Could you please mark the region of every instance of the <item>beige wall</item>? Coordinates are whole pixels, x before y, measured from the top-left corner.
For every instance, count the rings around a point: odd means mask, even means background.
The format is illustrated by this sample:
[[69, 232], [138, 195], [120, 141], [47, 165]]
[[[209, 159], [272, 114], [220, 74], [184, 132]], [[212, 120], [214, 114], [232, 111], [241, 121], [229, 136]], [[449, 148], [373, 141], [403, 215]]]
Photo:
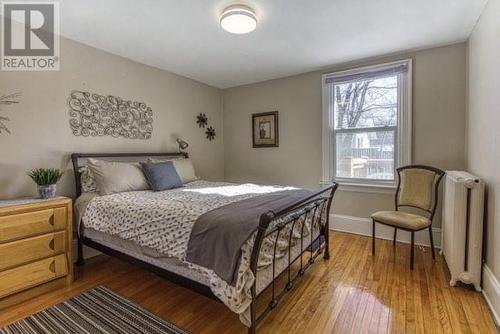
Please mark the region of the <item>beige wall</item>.
[[[70, 152], [108, 152], [167, 151], [178, 150], [174, 140], [178, 135], [190, 143], [189, 151], [192, 156], [196, 169], [203, 178], [221, 180], [223, 176], [222, 104], [220, 90], [171, 73], [141, 64], [65, 39], [61, 39], [61, 70], [57, 72], [0, 72], [0, 93], [22, 92], [21, 103], [4, 108], [0, 115], [10, 117], [8, 124], [12, 134], [0, 134], [0, 199], [36, 194], [36, 188], [25, 174], [26, 170], [36, 167], [50, 167], [69, 168], [68, 161]], [[71, 90], [83, 90], [103, 94], [110, 94], [133, 100], [143, 101], [152, 108], [154, 115], [154, 130], [151, 140], [135, 140], [107, 137], [77, 137], [72, 135], [70, 128], [67, 101]], [[204, 132], [195, 124], [195, 115], [201, 112], [207, 113], [210, 124], [217, 129], [217, 138], [211, 142], [205, 139]], [[59, 194], [72, 194], [74, 185], [70, 170], [59, 184]]]
[[[223, 90], [225, 165], [225, 179], [231, 181], [251, 181], [265, 183], [290, 184], [309, 187], [317, 187], [321, 174], [321, 122], [322, 116], [321, 75], [328, 72], [381, 62], [392, 61], [411, 57], [414, 61], [413, 90], [413, 162], [432, 165], [445, 169], [463, 169], [465, 165], [464, 147], [465, 119], [465, 86], [466, 44], [462, 43], [454, 45], [375, 59], [333, 67], [324, 71], [320, 71]], [[384, 193], [340, 191], [336, 197], [333, 209], [335, 213], [360, 217], [367, 217], [376, 210], [393, 208], [393, 194]], [[279, 110], [280, 148], [253, 149], [251, 141], [251, 113]]]
[[488, 267], [492, 270], [496, 277], [500, 280], [500, 155], [499, 151], [500, 135], [499, 127], [500, 123], [500, 105], [499, 101], [500, 85], [500, 0], [489, 0], [485, 9], [469, 40], [468, 53], [468, 77], [469, 81], [468, 96], [468, 132], [467, 136], [468, 146], [467, 166], [470, 171], [484, 179], [487, 185], [487, 251], [486, 258]]
[[[315, 188], [321, 178], [321, 73], [362, 65], [411, 57], [414, 61], [413, 123], [414, 129], [413, 158], [415, 163], [431, 164], [446, 169], [464, 169], [464, 138], [465, 44], [461, 44], [342, 65], [320, 71], [229, 89], [222, 91], [171, 73], [137, 63], [63, 38], [61, 44], [61, 72], [0, 72], [0, 92], [22, 91], [21, 104], [7, 107], [2, 115], [10, 117], [11, 135], [2, 134], [0, 138], [0, 199], [34, 194], [36, 189], [24, 172], [30, 168], [51, 166], [67, 168], [68, 172], [58, 186], [60, 194], [73, 194], [73, 182], [68, 159], [72, 151], [160, 151], [177, 149], [174, 140], [178, 134], [191, 144], [189, 151], [202, 178], [233, 181], [288, 184]], [[152, 107], [155, 117], [153, 138], [145, 141], [106, 137], [75, 137], [70, 132], [67, 99], [72, 89], [78, 89], [142, 101]], [[375, 210], [392, 208], [393, 196], [389, 193], [340, 191], [335, 199], [334, 211], [339, 214], [366, 217]], [[280, 148], [255, 149], [251, 148], [251, 113], [280, 110]], [[208, 142], [194, 121], [198, 112], [205, 112], [217, 131], [216, 141]]]

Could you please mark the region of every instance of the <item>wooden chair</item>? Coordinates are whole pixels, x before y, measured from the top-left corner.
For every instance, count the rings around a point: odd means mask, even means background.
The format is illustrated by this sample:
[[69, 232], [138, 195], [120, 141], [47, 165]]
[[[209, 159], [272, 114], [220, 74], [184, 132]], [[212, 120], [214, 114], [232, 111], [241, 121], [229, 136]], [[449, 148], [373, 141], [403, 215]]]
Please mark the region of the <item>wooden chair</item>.
[[[441, 170], [433, 167], [421, 165], [411, 165], [398, 168], [398, 184], [395, 199], [395, 211], [379, 211], [371, 215], [372, 221], [372, 255], [375, 255], [375, 222], [394, 227], [393, 246], [396, 242], [397, 230], [399, 229], [411, 232], [411, 245], [410, 268], [413, 271], [414, 257], [414, 238], [415, 232], [428, 228], [433, 259], [435, 259], [435, 254], [432, 231], [432, 221], [436, 210], [438, 199], [438, 188], [442, 178], [445, 173]], [[415, 208], [426, 215], [415, 214], [399, 211], [400, 207], [408, 207]]]

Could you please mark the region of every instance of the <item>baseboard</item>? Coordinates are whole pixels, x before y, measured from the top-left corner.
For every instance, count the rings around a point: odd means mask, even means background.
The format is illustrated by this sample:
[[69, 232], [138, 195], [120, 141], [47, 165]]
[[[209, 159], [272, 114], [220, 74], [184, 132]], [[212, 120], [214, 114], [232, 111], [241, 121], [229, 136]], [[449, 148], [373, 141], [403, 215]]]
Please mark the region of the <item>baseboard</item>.
[[[358, 217], [334, 214], [330, 214], [330, 229], [337, 231], [367, 236], [372, 236], [372, 223], [371, 219]], [[392, 240], [394, 229], [388, 226], [377, 224], [376, 227], [376, 237], [381, 239]], [[430, 246], [430, 243], [428, 230], [420, 231], [415, 233], [415, 244], [426, 246]], [[440, 248], [441, 238], [441, 228], [433, 228], [433, 236], [435, 248]], [[397, 236], [397, 241], [405, 243], [410, 243], [410, 233], [408, 232], [399, 230]]]
[[[83, 246], [83, 255], [84, 259], [86, 259], [102, 254], [102, 253], [94, 249], [90, 248], [86, 246]], [[76, 262], [77, 258], [77, 241], [75, 238], [73, 241], [73, 261]]]
[[500, 327], [500, 283], [491, 270], [487, 265], [483, 265], [483, 288], [482, 292], [487, 303], [492, 313], [496, 325]]

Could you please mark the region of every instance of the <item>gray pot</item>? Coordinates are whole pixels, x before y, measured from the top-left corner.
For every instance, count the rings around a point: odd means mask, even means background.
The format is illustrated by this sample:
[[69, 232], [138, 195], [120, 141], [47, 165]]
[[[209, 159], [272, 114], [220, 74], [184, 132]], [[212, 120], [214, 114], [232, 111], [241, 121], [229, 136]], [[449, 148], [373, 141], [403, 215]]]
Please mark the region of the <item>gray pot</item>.
[[56, 184], [51, 184], [53, 185], [39, 185], [38, 188], [38, 192], [41, 198], [46, 199], [54, 198], [56, 195]]

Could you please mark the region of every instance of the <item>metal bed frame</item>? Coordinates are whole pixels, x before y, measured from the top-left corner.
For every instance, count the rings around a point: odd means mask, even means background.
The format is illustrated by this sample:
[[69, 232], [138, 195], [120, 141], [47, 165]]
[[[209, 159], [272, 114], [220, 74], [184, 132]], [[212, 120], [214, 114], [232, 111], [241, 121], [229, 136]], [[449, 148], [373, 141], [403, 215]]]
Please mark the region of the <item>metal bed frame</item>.
[[[266, 212], [260, 216], [260, 221], [250, 259], [250, 268], [254, 275], [255, 279], [251, 289], [252, 301], [250, 307], [251, 326], [247, 329], [249, 334], [255, 334], [259, 323], [265, 318], [267, 314], [275, 308], [286, 293], [291, 290], [298, 279], [303, 276], [307, 269], [311, 267], [317, 257], [322, 253], [325, 260], [330, 259], [328, 231], [330, 209], [333, 197], [338, 186], [336, 182], [314, 193], [310, 196], [287, 207], [277, 212]], [[79, 233], [78, 240], [78, 256], [76, 264], [80, 266], [84, 265], [83, 252], [83, 245], [96, 249], [106, 254], [120, 258], [126, 261], [145, 268], [175, 283], [195, 291], [210, 298], [218, 300], [212, 292], [209, 287], [195, 281], [158, 267], [108, 247], [86, 237]], [[82, 191], [80, 181], [79, 160], [89, 158], [142, 158], [163, 156], [168, 157], [182, 157], [187, 158], [188, 154], [184, 152], [172, 153], [75, 153], [71, 155], [74, 171], [77, 197], [81, 195]], [[257, 281], [257, 275], [258, 261], [264, 239], [270, 237], [275, 237], [272, 267], [273, 277], [272, 281], [258, 294], [256, 285]], [[275, 269], [277, 240], [286, 226], [290, 227], [288, 247], [288, 265], [282, 272], [277, 275]], [[300, 254], [292, 260], [291, 255], [291, 242], [292, 234], [297, 223], [301, 233], [300, 241], [301, 249]], [[271, 286], [271, 299], [266, 307], [261, 313], [257, 315], [257, 299]], [[286, 273], [287, 277], [287, 283], [281, 291], [277, 291], [276, 284], [278, 277]], [[311, 223], [310, 238], [305, 241], [304, 232], [305, 222], [309, 219]], [[300, 268], [296, 274], [292, 275], [291, 270], [292, 264], [300, 262]], [[319, 229], [319, 234], [315, 240], [312, 235], [315, 227]], [[281, 218], [280, 222], [275, 224], [270, 223]], [[324, 246], [321, 242], [320, 236], [324, 236]], [[320, 218], [325, 215], [324, 223]], [[310, 252], [309, 258], [304, 254]], [[315, 242], [318, 246], [315, 250]]]

